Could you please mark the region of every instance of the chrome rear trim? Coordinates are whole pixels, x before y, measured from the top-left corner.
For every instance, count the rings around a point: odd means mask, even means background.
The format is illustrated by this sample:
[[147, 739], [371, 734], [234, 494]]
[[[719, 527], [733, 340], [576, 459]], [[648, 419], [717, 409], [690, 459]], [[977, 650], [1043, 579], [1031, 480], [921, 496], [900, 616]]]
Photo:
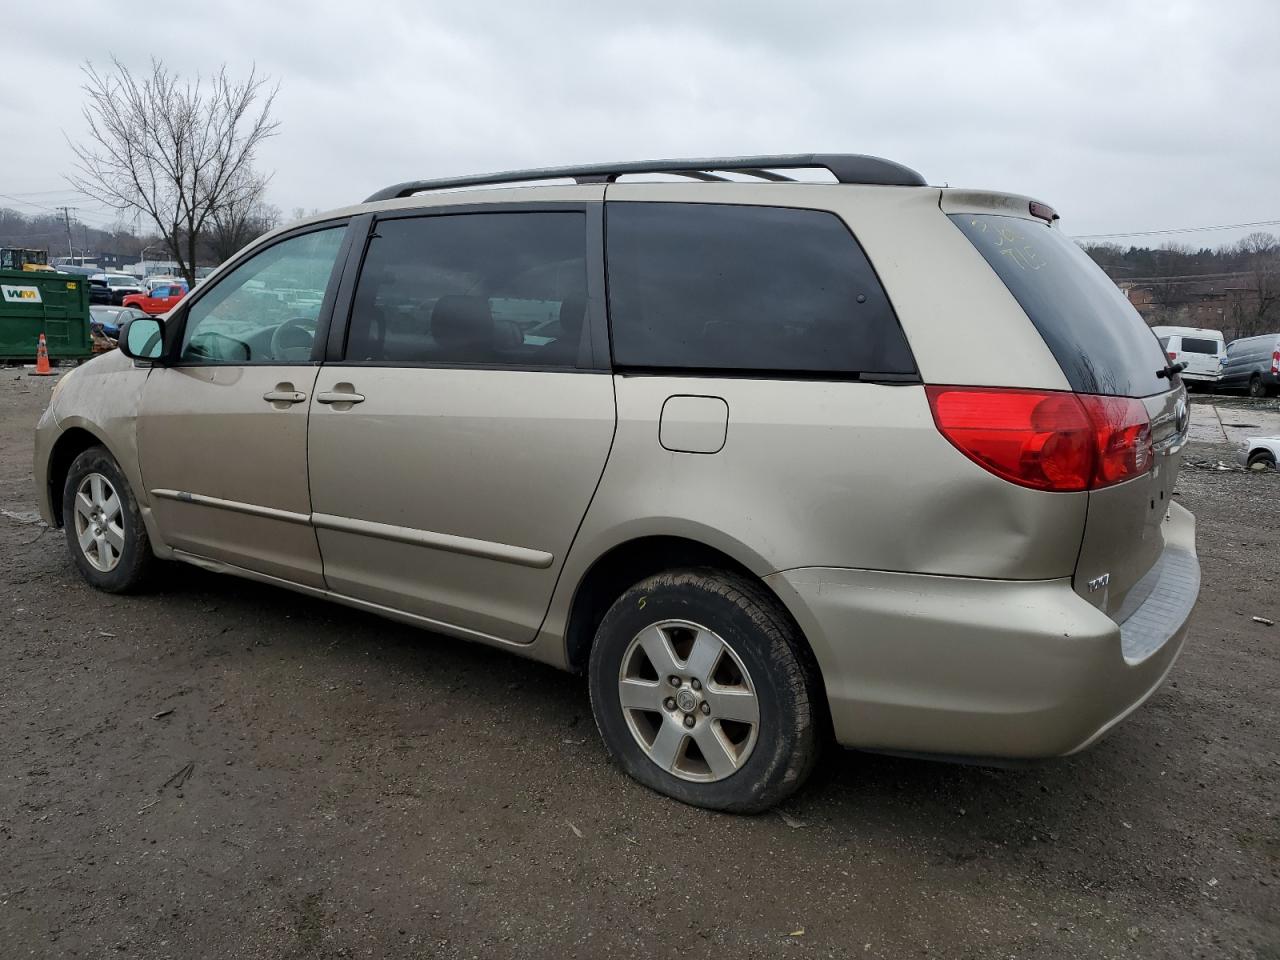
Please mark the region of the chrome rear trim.
[[1177, 633], [1190, 615], [1198, 596], [1201, 575], [1198, 560], [1193, 552], [1168, 546], [1153, 567], [1129, 592], [1115, 619], [1120, 626], [1122, 654], [1128, 663], [1133, 664], [1146, 659]]

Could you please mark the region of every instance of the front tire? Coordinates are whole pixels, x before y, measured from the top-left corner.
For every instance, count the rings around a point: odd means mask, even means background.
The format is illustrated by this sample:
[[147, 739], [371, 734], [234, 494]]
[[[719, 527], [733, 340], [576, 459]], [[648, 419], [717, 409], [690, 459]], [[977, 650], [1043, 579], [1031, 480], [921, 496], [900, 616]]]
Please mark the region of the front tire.
[[589, 681], [593, 714], [610, 755], [629, 775], [654, 790], [694, 806], [743, 813], [761, 812], [786, 798], [806, 780], [820, 751], [821, 683], [812, 657], [790, 617], [763, 585], [744, 576], [708, 567], [659, 573], [629, 588], [612, 606], [601, 623], [590, 656]]
[[155, 560], [138, 504], [120, 468], [104, 447], [94, 445], [79, 454], [69, 469], [63, 491], [63, 525], [72, 559], [86, 581], [98, 589], [113, 593], [132, 592], [144, 584]]

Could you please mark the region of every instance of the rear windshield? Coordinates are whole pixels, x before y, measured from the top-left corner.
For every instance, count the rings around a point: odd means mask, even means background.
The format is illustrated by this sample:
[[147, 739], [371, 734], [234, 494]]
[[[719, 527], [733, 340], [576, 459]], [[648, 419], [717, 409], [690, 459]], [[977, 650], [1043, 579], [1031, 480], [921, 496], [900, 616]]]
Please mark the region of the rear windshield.
[[1155, 376], [1167, 363], [1158, 341], [1131, 304], [1100, 268], [1071, 240], [1056, 229], [1020, 218], [990, 214], [957, 214], [950, 217], [984, 257], [1027, 314], [1060, 365], [1072, 390], [1085, 393], [1141, 397], [1168, 391], [1169, 381]]
[[1186, 352], [1211, 355], [1216, 355], [1218, 351], [1218, 346], [1215, 340], [1183, 337], [1181, 340], [1182, 351]]

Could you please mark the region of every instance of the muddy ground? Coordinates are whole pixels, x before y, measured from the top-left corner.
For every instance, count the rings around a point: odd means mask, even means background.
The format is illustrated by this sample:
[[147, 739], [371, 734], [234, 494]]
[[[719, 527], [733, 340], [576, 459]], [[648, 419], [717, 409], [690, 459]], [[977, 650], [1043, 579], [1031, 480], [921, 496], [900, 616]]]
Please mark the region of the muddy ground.
[[[176, 566], [153, 594], [119, 599], [87, 589], [68, 562], [61, 534], [31, 522], [30, 428], [46, 402], [51, 383], [0, 369], [0, 510], [0, 610], [0, 957], [692, 957], [1280, 957], [1280, 630], [1249, 618], [1280, 619], [1280, 476], [1188, 468], [1179, 484], [1180, 500], [1197, 514], [1204, 583], [1190, 643], [1167, 685], [1135, 716], [1085, 755], [1024, 769], [986, 769], [833, 751], [812, 783], [780, 812], [747, 819], [689, 809], [644, 790], [608, 764], [590, 718], [585, 682], [533, 663], [266, 587]], [[1230, 451], [1203, 447], [1192, 452], [1207, 465]]]

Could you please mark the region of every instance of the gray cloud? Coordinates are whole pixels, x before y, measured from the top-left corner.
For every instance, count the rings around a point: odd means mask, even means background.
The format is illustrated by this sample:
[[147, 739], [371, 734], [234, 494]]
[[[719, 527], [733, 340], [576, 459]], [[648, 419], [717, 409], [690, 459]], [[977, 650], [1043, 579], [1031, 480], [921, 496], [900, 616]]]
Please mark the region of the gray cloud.
[[[101, 4], [63, 2], [55, 15], [23, 18], [6, 44], [6, 78], [36, 77], [41, 95], [0, 100], [0, 128], [10, 132], [0, 156], [0, 194], [62, 189], [71, 160], [64, 136], [80, 136], [78, 64], [115, 55], [140, 68], [153, 52], [181, 71], [211, 70], [224, 59], [242, 74], [253, 64], [282, 83], [276, 112], [283, 130], [261, 153], [260, 166], [275, 173], [270, 198], [283, 208], [342, 206], [387, 183], [415, 177], [606, 159], [818, 150], [877, 153], [907, 162], [933, 182], [1000, 188], [1042, 197], [1062, 211], [1068, 231], [1084, 234], [1280, 218], [1280, 134], [1273, 92], [1280, 87], [1280, 6], [1271, 0], [1208, 3], [787, 3], [746, 1], [640, 7], [595, 3], [252, 3], [239, 0], [180, 12], [172, 5], [130, 4], [128, 16], [104, 14]], [[1172, 238], [1215, 244], [1231, 235], [1204, 234]]]

